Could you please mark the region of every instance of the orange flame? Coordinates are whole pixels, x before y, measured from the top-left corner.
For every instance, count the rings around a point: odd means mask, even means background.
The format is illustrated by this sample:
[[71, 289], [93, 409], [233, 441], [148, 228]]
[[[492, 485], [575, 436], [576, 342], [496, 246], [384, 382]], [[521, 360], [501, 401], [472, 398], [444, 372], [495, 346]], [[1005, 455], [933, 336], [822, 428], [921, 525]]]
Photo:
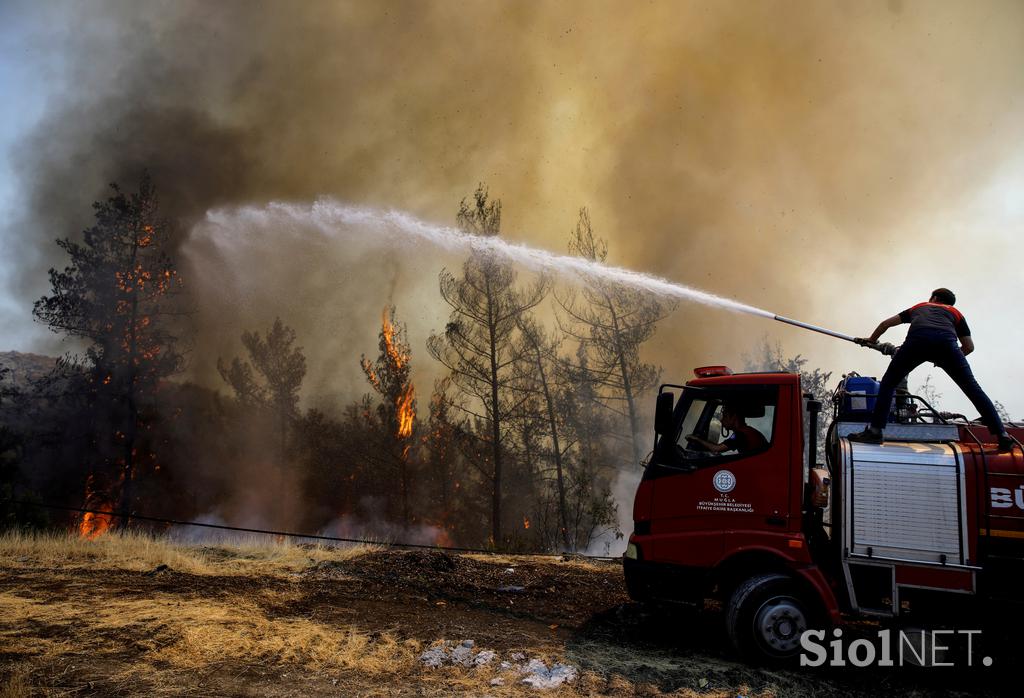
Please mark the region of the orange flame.
[[[89, 540], [94, 540], [108, 531], [112, 525], [113, 517], [103, 513], [85, 512], [82, 516], [79, 526], [79, 537]], [[113, 508], [106, 498], [96, 492], [94, 488], [93, 475], [89, 475], [86, 484], [85, 508], [97, 510], [101, 512], [112, 512]]]
[[388, 310], [386, 307], [382, 314], [382, 331], [385, 343], [386, 352], [398, 369], [402, 368], [409, 362], [409, 357], [406, 353], [399, 351], [394, 342], [395, 327], [390, 321], [388, 317]]
[[[412, 435], [415, 412], [413, 405], [415, 394], [413, 384], [410, 382], [396, 399], [396, 413], [398, 424], [396, 435], [399, 438], [407, 438]], [[410, 357], [409, 353], [400, 349], [394, 341], [395, 327], [390, 321], [388, 315], [388, 308], [385, 308], [382, 314], [382, 334], [387, 355], [398, 371], [409, 364]]]
[[396, 404], [398, 421], [397, 437], [402, 438], [408, 438], [412, 434], [415, 412], [412, 404], [414, 397], [414, 386], [410, 383], [399, 397]]
[[433, 542], [435, 546], [442, 547], [454, 547], [454, 542], [447, 530], [443, 528], [439, 528]]
[[530, 520], [525, 516], [524, 515], [523, 521], [524, 529], [529, 529], [530, 527]]

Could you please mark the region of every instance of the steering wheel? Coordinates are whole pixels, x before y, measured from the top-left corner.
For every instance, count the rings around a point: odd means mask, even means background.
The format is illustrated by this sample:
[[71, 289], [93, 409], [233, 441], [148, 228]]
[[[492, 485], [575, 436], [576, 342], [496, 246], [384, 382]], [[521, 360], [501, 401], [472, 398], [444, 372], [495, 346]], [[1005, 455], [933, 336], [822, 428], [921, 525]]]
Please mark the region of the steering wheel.
[[688, 450], [703, 452], [709, 452], [709, 450], [705, 444], [700, 441], [698, 441], [696, 435], [691, 435], [686, 436]]

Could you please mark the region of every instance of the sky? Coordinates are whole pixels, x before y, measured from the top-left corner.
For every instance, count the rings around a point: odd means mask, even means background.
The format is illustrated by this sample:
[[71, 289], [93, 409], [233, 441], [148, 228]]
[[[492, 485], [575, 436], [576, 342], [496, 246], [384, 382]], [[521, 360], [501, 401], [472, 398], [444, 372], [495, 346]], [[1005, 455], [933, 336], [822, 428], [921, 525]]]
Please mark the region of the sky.
[[[40, 55], [39, 50], [29, 36], [33, 22], [13, 6], [7, 4], [0, 6], [0, 94], [5, 95], [0, 113], [0, 210], [4, 211], [7, 220], [19, 206], [18, 197], [20, 182], [10, 155], [19, 140], [26, 138], [43, 114], [47, 99], [55, 85], [51, 82], [54, 57]], [[26, 323], [23, 300], [10, 292], [0, 293], [0, 336], [4, 336], [10, 348], [26, 350], [33, 346], [37, 330]], [[0, 273], [5, 279], [10, 278], [19, 263], [19, 257], [31, 253], [19, 248], [16, 234], [8, 228], [4, 239], [6, 252], [0, 258]]]
[[[31, 319], [31, 302], [47, 291], [46, 269], [63, 263], [53, 239], [79, 234], [110, 180], [129, 186], [148, 169], [181, 227], [176, 239], [196, 314], [189, 377], [215, 386], [215, 357], [238, 353], [241, 330], [269, 326], [277, 314], [297, 329], [310, 357], [309, 393], [324, 401], [365, 390], [357, 357], [375, 351], [381, 306], [392, 301], [408, 327], [420, 381], [435, 375], [423, 345], [430, 331], [442, 328], [447, 314], [437, 294], [437, 273], [460, 262], [442, 254], [384, 249], [367, 239], [346, 238], [337, 244], [296, 235], [215, 245], [190, 232], [209, 209], [331, 197], [354, 204], [404, 210], [433, 222], [452, 224], [459, 201], [483, 181], [503, 203], [503, 233], [508, 239], [562, 253], [580, 207], [588, 206], [598, 234], [609, 239], [609, 262], [675, 280], [844, 333], [866, 336], [878, 321], [924, 299], [938, 285], [955, 289], [978, 346], [970, 360], [983, 387], [1016, 417], [1024, 417], [1020, 268], [1024, 213], [1024, 5], [1018, 2], [690, 2], [464, 3], [26, 2], [0, 4], [0, 203], [6, 214], [0, 228], [0, 348], [58, 354], [70, 347]], [[866, 349], [756, 318], [681, 304], [645, 349], [671, 382], [687, 379], [693, 366], [725, 362], [736, 367], [765, 338], [829, 371], [881, 375], [887, 359]], [[973, 413], [950, 381], [933, 369], [944, 408]], [[925, 381], [927, 366], [912, 374], [911, 387]], [[899, 343], [899, 328], [884, 338]]]

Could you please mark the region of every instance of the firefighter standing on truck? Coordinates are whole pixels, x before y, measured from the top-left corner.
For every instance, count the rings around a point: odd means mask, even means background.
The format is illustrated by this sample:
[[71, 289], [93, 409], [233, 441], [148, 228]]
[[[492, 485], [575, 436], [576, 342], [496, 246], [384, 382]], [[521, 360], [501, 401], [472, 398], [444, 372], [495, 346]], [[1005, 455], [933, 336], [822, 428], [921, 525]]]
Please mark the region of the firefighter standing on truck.
[[932, 362], [948, 374], [980, 413], [982, 421], [997, 438], [1000, 452], [1010, 450], [1014, 442], [1006, 431], [994, 405], [977, 382], [965, 357], [975, 349], [965, 317], [954, 306], [956, 299], [952, 291], [940, 287], [931, 293], [931, 298], [881, 322], [869, 338], [856, 338], [857, 343], [866, 346], [874, 346], [885, 331], [900, 324], [911, 323], [905, 342], [895, 354], [883, 377], [869, 426], [863, 431], [849, 436], [850, 441], [879, 444], [883, 441], [882, 429], [888, 420], [893, 395], [897, 385], [913, 370], [925, 362]]

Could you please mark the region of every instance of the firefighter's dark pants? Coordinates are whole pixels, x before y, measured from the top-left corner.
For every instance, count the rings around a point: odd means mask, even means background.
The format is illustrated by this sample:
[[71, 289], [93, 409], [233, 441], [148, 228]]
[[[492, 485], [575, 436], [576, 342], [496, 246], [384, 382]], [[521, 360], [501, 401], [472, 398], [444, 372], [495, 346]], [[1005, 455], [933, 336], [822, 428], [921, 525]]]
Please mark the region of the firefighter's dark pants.
[[933, 362], [947, 373], [977, 409], [984, 424], [996, 435], [1003, 433], [1004, 427], [993, 404], [977, 382], [956, 338], [952, 334], [939, 331], [919, 330], [909, 335], [892, 360], [882, 379], [870, 426], [880, 430], [888, 420], [892, 399], [896, 386], [914, 369], [926, 362]]

